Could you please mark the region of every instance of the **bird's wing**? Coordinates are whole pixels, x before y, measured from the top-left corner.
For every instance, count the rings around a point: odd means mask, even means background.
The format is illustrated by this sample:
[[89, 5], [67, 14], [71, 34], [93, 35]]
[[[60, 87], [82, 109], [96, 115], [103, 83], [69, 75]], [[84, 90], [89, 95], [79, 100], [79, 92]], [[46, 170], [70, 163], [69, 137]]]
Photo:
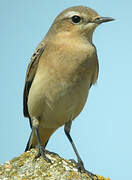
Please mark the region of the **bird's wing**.
[[29, 91], [31, 86], [36, 73], [39, 61], [39, 60], [41, 56], [44, 51], [45, 45], [43, 41], [38, 45], [38, 46], [35, 51], [31, 58], [30, 63], [28, 66], [27, 72], [26, 74], [25, 85], [23, 95], [23, 112], [25, 117], [29, 117], [30, 118], [28, 110], [28, 108], [27, 104]]
[[92, 80], [91, 85], [95, 84], [97, 82], [99, 70], [98, 58], [97, 53], [96, 47], [93, 45], [95, 49], [94, 60], [95, 58], [95, 68], [94, 73], [92, 77]]

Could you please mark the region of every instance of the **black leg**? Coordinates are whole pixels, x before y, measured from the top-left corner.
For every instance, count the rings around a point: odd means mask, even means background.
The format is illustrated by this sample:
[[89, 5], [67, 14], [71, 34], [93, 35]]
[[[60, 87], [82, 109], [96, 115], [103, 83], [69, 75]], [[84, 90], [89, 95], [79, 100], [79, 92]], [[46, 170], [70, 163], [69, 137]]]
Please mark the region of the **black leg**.
[[64, 130], [66, 135], [70, 142], [77, 157], [77, 159], [79, 163], [79, 165], [80, 163], [82, 167], [83, 165], [83, 163], [78, 152], [76, 147], [71, 137], [70, 132], [72, 122], [70, 120], [69, 122], [65, 124]]
[[50, 159], [46, 157], [45, 153], [46, 153], [45, 149], [41, 144], [41, 142], [39, 134], [39, 129], [38, 131], [39, 127], [39, 122], [36, 118], [32, 118], [32, 131], [34, 131], [37, 139], [38, 144], [37, 147], [39, 150], [39, 151], [35, 158], [36, 159], [41, 156], [47, 161], [45, 162], [51, 163], [51, 160]]
[[88, 174], [92, 179], [95, 177], [96, 177], [96, 180], [98, 180], [97, 176], [90, 172], [85, 169], [84, 166], [83, 161], [81, 159], [76, 147], [74, 143], [72, 137], [71, 139], [70, 131], [72, 123], [72, 121], [70, 121], [66, 123], [64, 129], [66, 135], [70, 142], [77, 157], [78, 162], [77, 163], [73, 162], [75, 163], [77, 167], [80, 172], [84, 172]]

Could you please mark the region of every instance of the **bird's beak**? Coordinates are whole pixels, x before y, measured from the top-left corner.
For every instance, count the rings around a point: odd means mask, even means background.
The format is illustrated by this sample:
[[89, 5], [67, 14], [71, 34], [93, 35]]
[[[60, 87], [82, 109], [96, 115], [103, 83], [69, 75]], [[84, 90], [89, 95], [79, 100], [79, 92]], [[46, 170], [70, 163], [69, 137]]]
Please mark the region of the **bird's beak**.
[[107, 22], [111, 21], [116, 20], [110, 17], [99, 17], [95, 19], [94, 23], [100, 24], [106, 22]]

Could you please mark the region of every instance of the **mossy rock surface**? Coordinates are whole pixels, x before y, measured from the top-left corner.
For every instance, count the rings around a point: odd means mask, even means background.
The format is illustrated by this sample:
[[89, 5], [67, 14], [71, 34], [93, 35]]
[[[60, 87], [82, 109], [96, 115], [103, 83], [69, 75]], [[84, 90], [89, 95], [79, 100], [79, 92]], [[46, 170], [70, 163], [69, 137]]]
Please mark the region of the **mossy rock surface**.
[[[4, 163], [5, 164], [0, 165], [0, 180], [47, 180], [91, 180], [91, 179], [86, 173], [82, 173], [78, 172], [77, 168], [76, 168], [75, 164], [68, 160], [62, 158], [57, 155], [53, 154], [47, 154], [47, 156], [52, 162], [52, 164], [48, 163], [41, 157], [37, 159], [34, 159], [38, 151], [36, 149], [32, 149], [29, 151], [24, 153], [18, 157], [15, 158], [9, 161]], [[97, 176], [98, 178], [98, 180], [110, 180], [109, 178], [105, 178], [101, 176]]]

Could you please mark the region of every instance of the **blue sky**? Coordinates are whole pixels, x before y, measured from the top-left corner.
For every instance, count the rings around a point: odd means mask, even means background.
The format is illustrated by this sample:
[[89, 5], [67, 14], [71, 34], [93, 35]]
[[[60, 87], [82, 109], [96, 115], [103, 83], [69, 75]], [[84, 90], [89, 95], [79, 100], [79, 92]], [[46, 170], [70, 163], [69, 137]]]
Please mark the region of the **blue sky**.
[[[1, 65], [0, 72], [0, 80], [1, 84], [0, 93], [0, 108], [1, 112], [0, 131], [1, 146], [0, 151], [0, 164], [19, 155], [23, 152], [31, 132], [28, 119], [24, 118], [22, 108], [23, 90], [26, 70], [31, 56], [37, 45], [45, 35], [54, 19], [61, 11], [68, 7], [78, 5], [84, 5], [95, 9], [100, 15], [114, 17], [116, 21], [100, 25], [96, 30], [94, 34], [93, 41], [97, 48], [100, 68], [98, 81], [96, 85], [91, 88], [87, 103], [81, 114], [77, 117], [72, 126], [71, 134], [74, 140], [87, 169], [97, 174], [109, 177], [113, 180], [117, 180], [132, 179], [132, 120], [132, 54], [131, 56], [132, 48], [132, 14], [131, 10], [132, 4], [130, 0], [123, 1], [119, 0], [114, 1], [98, 0], [87, 1], [77, 0], [50, 0], [46, 1], [40, 0], [35, 1], [31, 0], [26, 1], [8, 0], [0, 1], [0, 47], [1, 51], [0, 60]], [[75, 158], [72, 148], [65, 135], [62, 127], [52, 136], [47, 147], [48, 150], [56, 152], [61, 156], [67, 159]]]

